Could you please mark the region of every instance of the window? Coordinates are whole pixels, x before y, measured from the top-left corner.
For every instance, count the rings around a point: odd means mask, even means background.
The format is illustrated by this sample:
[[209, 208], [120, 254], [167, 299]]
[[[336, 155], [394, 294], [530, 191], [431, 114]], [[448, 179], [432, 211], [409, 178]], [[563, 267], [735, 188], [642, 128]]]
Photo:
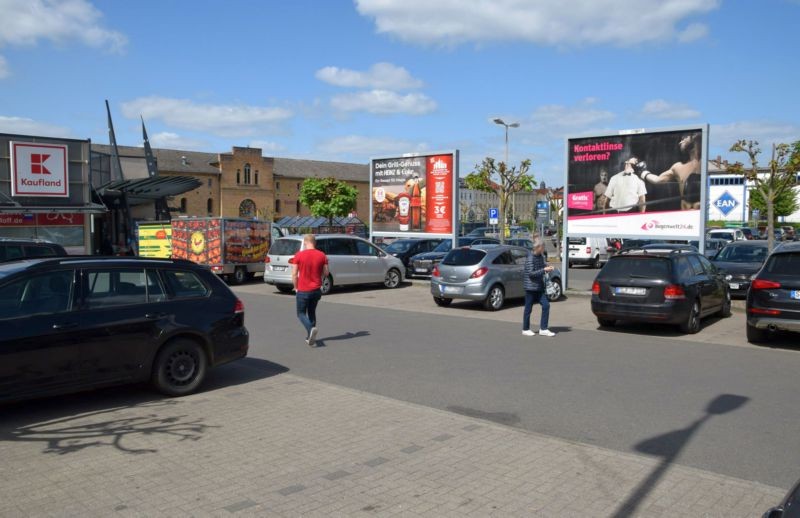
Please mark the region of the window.
[[301, 189], [301, 183], [297, 183], [296, 186], [296, 187], [298, 191], [298, 193]]
[[275, 182], [275, 187], [276, 191], [279, 191], [280, 189], [280, 182], [278, 181], [279, 182]]
[[687, 257], [692, 268], [694, 275], [703, 275], [704, 272], [703, 265], [700, 261], [697, 256], [691, 256], [691, 255]]
[[45, 246], [27, 246], [26, 249], [26, 257], [52, 257], [58, 255], [55, 250], [51, 247]]
[[180, 199], [180, 212], [185, 213], [187, 212], [187, 200], [185, 197]]
[[207, 201], [207, 212], [210, 214], [214, 213], [213, 212], [213, 200], [212, 198], [208, 198]]
[[213, 184], [213, 180], [212, 178], [208, 178], [207, 181], [207, 185], [210, 189], [211, 188]]
[[239, 216], [248, 218], [256, 216], [256, 204], [250, 199], [245, 199], [240, 203], [239, 210]]
[[10, 261], [24, 256], [23, 249], [21, 245], [6, 245], [0, 244], [0, 261]]
[[86, 271], [86, 303], [89, 308], [104, 308], [110, 306], [116, 306], [138, 304], [143, 304], [149, 301], [156, 302], [165, 300], [165, 294], [155, 271], [138, 269], [90, 269]]
[[251, 167], [249, 163], [244, 165], [244, 184], [249, 185], [251, 182]]
[[351, 246], [351, 240], [345, 239], [333, 238], [335, 239], [326, 239], [327, 249], [326, 253], [329, 255], [356, 255], [355, 251]]
[[237, 185], [241, 183], [241, 174], [240, 170], [237, 169], [236, 176], [236, 183]]
[[254, 182], [257, 186], [259, 183], [259, 173], [257, 169], [255, 172], [255, 178]]
[[514, 260], [510, 252], [511, 251], [507, 251], [502, 253], [493, 260], [491, 264], [514, 264]]
[[173, 270], [164, 270], [163, 275], [170, 292], [170, 298], [199, 297], [203, 297], [207, 295], [209, 291], [206, 285], [199, 279], [195, 273], [189, 271]]
[[281, 203], [279, 199], [276, 199], [275, 202], [275, 213], [280, 213], [281, 211]]
[[366, 242], [358, 240], [354, 240], [355, 247], [357, 251], [359, 256], [378, 256], [379, 253], [377, 248], [373, 246]]
[[300, 214], [301, 208], [301, 204], [299, 200], [297, 200], [296, 203], [296, 213], [299, 214]]
[[17, 280], [0, 288], [0, 319], [26, 317], [31, 315], [69, 311], [72, 307], [73, 291], [73, 270], [61, 270], [42, 274]]

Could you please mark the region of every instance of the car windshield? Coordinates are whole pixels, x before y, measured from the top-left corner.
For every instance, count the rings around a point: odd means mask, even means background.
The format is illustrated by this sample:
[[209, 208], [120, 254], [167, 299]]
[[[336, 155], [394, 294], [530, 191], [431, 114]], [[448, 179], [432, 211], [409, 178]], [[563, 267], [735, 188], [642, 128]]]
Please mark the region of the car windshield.
[[402, 253], [408, 251], [414, 243], [411, 241], [395, 241], [387, 247], [385, 249], [386, 252], [391, 253]]
[[615, 277], [624, 277], [633, 276], [638, 277], [663, 279], [669, 277], [670, 267], [670, 260], [666, 258], [651, 257], [615, 256], [606, 264], [601, 273], [604, 277], [608, 276]]
[[451, 251], [442, 261], [442, 264], [456, 266], [469, 266], [477, 264], [485, 257], [486, 253], [485, 251], [479, 249], [469, 248], [460, 248]]
[[293, 255], [300, 250], [301, 242], [300, 240], [292, 239], [278, 239], [273, 244], [269, 250], [269, 255]]
[[734, 234], [730, 232], [715, 232], [711, 235], [716, 238], [720, 238], [732, 241], [734, 240]]
[[765, 271], [776, 274], [791, 275], [795, 275], [800, 269], [800, 253], [781, 253], [777, 254], [773, 254], [769, 259], [765, 267]]
[[446, 239], [443, 241], [438, 245], [434, 248], [433, 252], [441, 252], [439, 253], [451, 251], [452, 246], [452, 240], [450, 239]]
[[752, 263], [763, 262], [767, 255], [767, 246], [728, 246], [723, 248], [716, 257], [716, 260], [720, 261], [740, 263]]

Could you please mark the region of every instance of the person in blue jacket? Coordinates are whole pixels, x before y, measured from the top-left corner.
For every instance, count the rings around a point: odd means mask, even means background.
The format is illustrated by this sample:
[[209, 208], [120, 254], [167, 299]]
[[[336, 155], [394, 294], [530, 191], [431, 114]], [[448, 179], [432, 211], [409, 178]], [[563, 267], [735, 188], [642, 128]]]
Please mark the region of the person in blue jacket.
[[556, 334], [548, 329], [550, 303], [546, 295], [544, 275], [555, 268], [546, 264], [544, 253], [544, 242], [540, 239], [535, 239], [532, 252], [526, 258], [523, 283], [525, 292], [525, 302], [522, 327], [522, 336], [533, 336], [538, 334], [530, 329], [530, 318], [533, 305], [538, 302], [542, 307], [539, 335], [543, 336], [552, 337]]

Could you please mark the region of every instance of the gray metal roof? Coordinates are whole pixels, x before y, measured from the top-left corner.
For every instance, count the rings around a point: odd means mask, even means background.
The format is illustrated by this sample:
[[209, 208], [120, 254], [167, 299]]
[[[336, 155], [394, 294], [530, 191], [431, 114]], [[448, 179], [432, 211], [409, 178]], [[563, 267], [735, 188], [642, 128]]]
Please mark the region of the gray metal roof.
[[296, 159], [281, 158], [275, 157], [274, 162], [273, 176], [278, 177], [301, 178], [309, 178], [316, 177], [320, 178], [333, 177], [339, 180], [365, 182], [369, 181], [369, 164], [362, 164]]
[[[211, 165], [218, 162], [218, 154], [194, 151], [152, 148], [160, 171], [184, 173], [188, 174], [195, 173], [220, 174], [219, 168]], [[144, 151], [143, 147], [123, 146], [118, 146], [121, 161], [127, 157], [144, 159]], [[92, 150], [108, 154], [112, 152], [110, 145], [92, 143]]]

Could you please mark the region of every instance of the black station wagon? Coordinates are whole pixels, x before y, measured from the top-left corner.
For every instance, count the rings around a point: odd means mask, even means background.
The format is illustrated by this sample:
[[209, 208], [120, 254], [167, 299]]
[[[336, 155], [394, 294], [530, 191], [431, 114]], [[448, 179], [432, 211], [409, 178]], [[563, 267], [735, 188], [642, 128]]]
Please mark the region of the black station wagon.
[[162, 393], [173, 396], [189, 394], [200, 386], [209, 368], [246, 356], [250, 336], [244, 325], [244, 306], [224, 283], [208, 269], [188, 261], [132, 258], [73, 257], [25, 260], [0, 264], [0, 400], [14, 400], [131, 382], [150, 381]]

